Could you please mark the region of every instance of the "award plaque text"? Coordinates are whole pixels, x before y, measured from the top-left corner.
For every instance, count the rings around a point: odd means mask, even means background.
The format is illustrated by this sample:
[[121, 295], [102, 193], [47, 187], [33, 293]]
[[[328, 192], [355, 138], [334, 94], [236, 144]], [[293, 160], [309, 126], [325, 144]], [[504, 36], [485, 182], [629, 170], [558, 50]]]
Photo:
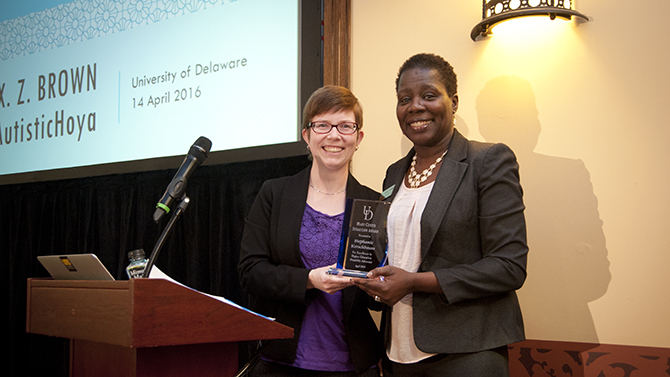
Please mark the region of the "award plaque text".
[[348, 199], [345, 210], [342, 234], [338, 259], [337, 268], [329, 270], [329, 274], [337, 274], [341, 272], [344, 276], [367, 277], [367, 272], [386, 263], [387, 243], [387, 231], [386, 224], [388, 212], [391, 203], [383, 201], [355, 199]]

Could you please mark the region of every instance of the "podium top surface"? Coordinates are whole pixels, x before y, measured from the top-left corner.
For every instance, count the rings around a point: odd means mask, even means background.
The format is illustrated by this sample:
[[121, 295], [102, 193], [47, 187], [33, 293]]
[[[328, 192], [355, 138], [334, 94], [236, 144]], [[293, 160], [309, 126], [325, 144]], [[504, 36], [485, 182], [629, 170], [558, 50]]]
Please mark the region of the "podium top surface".
[[176, 345], [241, 341], [263, 339], [288, 338], [293, 336], [293, 329], [264, 317], [216, 299], [195, 290], [161, 279], [133, 279], [125, 281], [77, 281], [42, 279], [28, 279], [27, 315], [26, 332], [59, 337], [94, 341], [134, 348]]

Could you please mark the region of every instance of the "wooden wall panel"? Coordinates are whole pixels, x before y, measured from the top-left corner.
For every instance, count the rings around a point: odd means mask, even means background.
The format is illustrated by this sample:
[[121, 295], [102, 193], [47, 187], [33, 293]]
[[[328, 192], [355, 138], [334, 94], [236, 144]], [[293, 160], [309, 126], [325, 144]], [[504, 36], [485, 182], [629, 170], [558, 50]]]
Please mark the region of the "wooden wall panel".
[[323, 32], [324, 52], [323, 56], [324, 60], [324, 64], [323, 71], [324, 75], [323, 79], [324, 85], [337, 85], [350, 88], [350, 46], [351, 0], [324, 0], [324, 28]]

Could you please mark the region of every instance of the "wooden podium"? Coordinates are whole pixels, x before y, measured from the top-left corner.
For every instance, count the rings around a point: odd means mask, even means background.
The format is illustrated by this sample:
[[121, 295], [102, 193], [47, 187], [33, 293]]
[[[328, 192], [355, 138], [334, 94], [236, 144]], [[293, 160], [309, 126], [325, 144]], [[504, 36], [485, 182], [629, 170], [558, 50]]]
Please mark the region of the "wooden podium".
[[134, 279], [127, 281], [69, 281], [45, 279], [28, 279], [26, 332], [70, 339], [70, 375], [75, 377], [86, 376], [142, 377], [149, 376], [234, 376], [238, 369], [238, 341], [289, 338], [293, 336], [293, 329], [256, 314], [163, 279]]

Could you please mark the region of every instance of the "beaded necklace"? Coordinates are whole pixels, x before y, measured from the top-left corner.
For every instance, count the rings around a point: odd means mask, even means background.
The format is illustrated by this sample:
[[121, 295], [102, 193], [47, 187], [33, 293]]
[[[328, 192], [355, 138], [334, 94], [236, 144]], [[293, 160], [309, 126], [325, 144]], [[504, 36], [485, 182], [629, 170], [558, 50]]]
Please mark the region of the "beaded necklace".
[[417, 188], [425, 181], [432, 175], [432, 172], [437, 165], [442, 161], [448, 150], [448, 148], [441, 156], [437, 158], [435, 162], [432, 164], [420, 174], [417, 173], [415, 169], [417, 157], [416, 153], [413, 157], [408, 177], [408, 181], [411, 188]]

